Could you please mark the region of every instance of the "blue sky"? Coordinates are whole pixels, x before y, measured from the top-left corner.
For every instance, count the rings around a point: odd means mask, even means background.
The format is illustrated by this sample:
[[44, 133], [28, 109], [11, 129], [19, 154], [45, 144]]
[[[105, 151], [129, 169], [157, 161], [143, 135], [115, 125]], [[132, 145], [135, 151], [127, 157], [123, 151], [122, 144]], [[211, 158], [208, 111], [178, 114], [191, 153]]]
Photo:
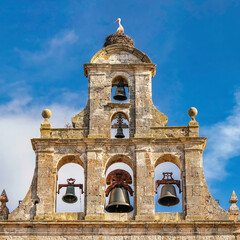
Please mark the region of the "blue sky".
[[199, 112], [196, 118], [200, 125], [200, 135], [208, 137], [207, 147], [204, 153], [204, 170], [209, 188], [214, 198], [220, 199], [221, 206], [225, 209], [229, 208], [228, 202], [233, 188], [240, 197], [239, 177], [240, 141], [240, 6], [240, 0], [200, 0], [120, 1], [62, 1], [43, 1], [11, 0], [0, 2], [0, 86], [0, 157], [1, 161], [0, 176], [0, 191], [5, 187], [10, 199], [10, 211], [16, 206], [17, 200], [23, 198], [31, 182], [35, 160], [29, 138], [39, 137], [39, 128], [42, 121], [41, 112], [44, 108], [50, 108], [53, 114], [51, 121], [53, 127], [63, 127], [78, 112], [84, 107], [87, 101], [87, 86], [88, 82], [83, 73], [83, 64], [89, 62], [91, 58], [103, 45], [106, 36], [116, 31], [118, 25], [113, 23], [120, 16], [126, 33], [134, 39], [136, 48], [149, 55], [153, 63], [157, 63], [157, 73], [153, 80], [153, 101], [159, 110], [168, 116], [168, 126], [186, 126], [190, 119], [186, 111], [193, 105]]

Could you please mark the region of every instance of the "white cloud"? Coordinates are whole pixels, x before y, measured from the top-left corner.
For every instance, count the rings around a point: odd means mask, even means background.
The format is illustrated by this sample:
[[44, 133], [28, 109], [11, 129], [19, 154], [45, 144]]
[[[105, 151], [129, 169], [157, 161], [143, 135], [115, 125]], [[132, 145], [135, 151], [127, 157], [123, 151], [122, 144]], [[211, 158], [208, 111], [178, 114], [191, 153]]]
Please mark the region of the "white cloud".
[[30, 186], [35, 165], [35, 155], [31, 145], [30, 139], [40, 137], [40, 125], [43, 121], [41, 114], [42, 110], [47, 107], [53, 112], [50, 121], [53, 127], [63, 127], [67, 122], [71, 122], [71, 118], [80, 111], [68, 106], [61, 106], [57, 104], [52, 104], [49, 106], [41, 106], [37, 105], [33, 106], [29, 106], [31, 97], [25, 96], [27, 97], [14, 99], [6, 105], [0, 105], [0, 130], [1, 134], [0, 141], [0, 159], [1, 163], [0, 174], [0, 192], [5, 188], [9, 199], [8, 206], [11, 212], [18, 204], [18, 200], [22, 200], [25, 196]]
[[4, 105], [0, 105], [0, 113], [3, 113], [5, 115], [11, 113], [22, 113], [23, 109], [23, 107], [25, 107], [29, 102], [30, 104], [31, 98], [27, 96], [25, 97], [24, 97], [17, 99], [19, 98], [14, 99], [6, 104]]
[[222, 178], [227, 175], [225, 169], [228, 162], [231, 158], [235, 157], [240, 155], [240, 90], [235, 95], [236, 100], [236, 104], [232, 112], [229, 117], [228, 117], [223, 121], [213, 125], [213, 126], [201, 128], [201, 134], [208, 137], [207, 145], [207, 149], [205, 150], [204, 161], [204, 168], [205, 174], [208, 179], [218, 179]]
[[[35, 164], [35, 155], [31, 145], [30, 139], [39, 137], [40, 133], [39, 129], [42, 122], [41, 112], [45, 108], [51, 109], [52, 113], [50, 120], [52, 127], [63, 127], [67, 122], [71, 122], [71, 118], [81, 110], [73, 108], [71, 104], [67, 105], [62, 105], [54, 103], [46, 106], [38, 105], [31, 105], [31, 97], [26, 96], [23, 98], [16, 98], [4, 105], [0, 105], [0, 130], [1, 134], [0, 141], [0, 159], [1, 163], [0, 174], [0, 192], [5, 187], [10, 201], [8, 205], [11, 212], [17, 205], [19, 200], [23, 199], [27, 192], [31, 183], [33, 173]], [[230, 116], [226, 120], [209, 127], [201, 127], [201, 134], [208, 137], [207, 149], [205, 150], [204, 161], [204, 168], [207, 179], [215, 179], [226, 176], [225, 168], [228, 161], [233, 157], [240, 156], [240, 92], [236, 92], [236, 104]], [[177, 174], [174, 178], [178, 179]], [[73, 100], [76, 98], [73, 95]]]
[[16, 49], [17, 52], [19, 52], [23, 60], [27, 62], [32, 64], [37, 62], [38, 63], [43, 62], [51, 58], [57, 59], [60, 57], [58, 56], [63, 56], [66, 52], [67, 47], [71, 46], [72, 45], [77, 42], [78, 38], [74, 30], [69, 30], [71, 31], [66, 31], [63, 33], [59, 34], [51, 39], [45, 43], [42, 49], [38, 51], [32, 52], [29, 51]]

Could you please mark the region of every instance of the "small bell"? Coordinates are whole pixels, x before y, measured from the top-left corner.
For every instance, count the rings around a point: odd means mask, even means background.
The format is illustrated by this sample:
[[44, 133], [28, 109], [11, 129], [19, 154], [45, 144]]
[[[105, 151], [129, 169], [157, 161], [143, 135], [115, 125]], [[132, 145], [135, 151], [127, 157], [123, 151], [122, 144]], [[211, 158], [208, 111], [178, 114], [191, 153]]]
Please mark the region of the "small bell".
[[179, 203], [180, 200], [179, 199], [176, 194], [176, 192], [175, 187], [171, 184], [166, 184], [162, 187], [161, 191], [161, 195], [158, 201], [158, 203], [164, 206], [173, 206]]
[[115, 94], [113, 98], [116, 100], [121, 101], [127, 100], [126, 94], [124, 86], [123, 80], [120, 80], [120, 81], [117, 86], [117, 88]]
[[115, 138], [125, 138], [125, 135], [123, 133], [123, 128], [119, 126], [117, 129], [117, 134], [116, 132]]
[[121, 185], [117, 185], [110, 193], [109, 203], [106, 207], [105, 210], [109, 212], [116, 212], [121, 213], [126, 212], [130, 212], [134, 209], [133, 208], [130, 204], [128, 191], [123, 187]]
[[68, 186], [67, 187], [66, 192], [64, 196], [63, 195], [62, 200], [66, 203], [73, 203], [77, 202], [78, 199], [76, 195], [75, 196], [75, 191], [74, 186], [70, 185]]

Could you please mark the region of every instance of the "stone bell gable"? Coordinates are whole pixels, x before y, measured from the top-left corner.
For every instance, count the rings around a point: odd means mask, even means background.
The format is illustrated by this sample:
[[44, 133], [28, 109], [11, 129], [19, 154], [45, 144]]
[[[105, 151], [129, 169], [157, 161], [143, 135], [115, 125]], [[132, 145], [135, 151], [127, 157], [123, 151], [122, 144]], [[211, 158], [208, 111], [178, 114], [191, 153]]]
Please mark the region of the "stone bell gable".
[[[194, 108], [190, 108], [188, 113], [192, 120], [184, 126], [167, 126], [167, 117], [155, 108], [152, 101], [152, 79], [155, 75], [156, 65], [152, 63], [149, 57], [133, 46], [133, 41], [127, 45], [128, 37], [121, 36], [114, 35], [114, 44], [109, 44], [93, 56], [89, 63], [84, 64], [84, 73], [88, 80], [88, 101], [86, 107], [78, 114], [72, 118], [72, 127], [64, 128], [53, 128], [50, 123], [51, 111], [46, 109], [42, 113], [44, 121], [41, 125], [41, 136], [31, 140], [36, 157], [36, 162], [33, 180], [27, 195], [19, 206], [13, 212], [8, 215], [8, 220], [1, 221], [0, 239], [102, 239], [151, 239], [167, 240], [208, 239], [240, 239], [239, 209], [236, 204], [238, 200], [235, 191], [230, 200], [231, 206], [228, 212], [223, 210], [210, 193], [207, 187], [203, 171], [203, 153], [208, 138], [199, 136], [199, 125], [195, 118], [198, 111]], [[58, 178], [59, 170], [69, 163], [75, 163], [83, 168], [84, 183], [77, 184], [83, 188], [84, 204], [84, 210], [80, 212], [57, 212], [57, 195], [59, 191]], [[182, 195], [173, 194], [182, 210], [178, 212], [156, 211], [156, 195], [157, 183], [172, 184], [177, 184]], [[158, 175], [157, 167], [165, 163], [172, 164], [180, 171], [180, 179], [165, 179]], [[123, 203], [129, 207], [129, 211], [120, 210], [119, 205], [123, 202], [116, 203], [107, 197], [115, 192], [122, 192], [120, 185], [131, 199]], [[110, 170], [117, 162], [127, 167], [123, 169]], [[68, 179], [69, 183], [73, 189], [75, 182]], [[117, 100], [124, 96], [125, 101]], [[119, 43], [125, 38], [125, 44]], [[170, 177], [172, 173], [164, 173]], [[170, 201], [167, 194], [166, 199]], [[114, 128], [117, 132], [115, 136]]]
[[[110, 126], [109, 121], [114, 114], [119, 111], [124, 113], [129, 117], [130, 137], [149, 137], [151, 133], [150, 127], [164, 127], [167, 123], [167, 117], [156, 109], [152, 102], [152, 77], [154, 77], [156, 69], [156, 65], [151, 62], [148, 56], [135, 48], [114, 44], [115, 45], [110, 45], [99, 51], [92, 59], [90, 63], [84, 65], [85, 76], [88, 77], [89, 85], [89, 97], [87, 106], [82, 112], [73, 117], [72, 121], [74, 128], [87, 128], [83, 134], [85, 136], [89, 135], [89, 137], [110, 137]], [[111, 97], [112, 87], [121, 77], [127, 85], [129, 90], [129, 103], [115, 103], [111, 101]]]

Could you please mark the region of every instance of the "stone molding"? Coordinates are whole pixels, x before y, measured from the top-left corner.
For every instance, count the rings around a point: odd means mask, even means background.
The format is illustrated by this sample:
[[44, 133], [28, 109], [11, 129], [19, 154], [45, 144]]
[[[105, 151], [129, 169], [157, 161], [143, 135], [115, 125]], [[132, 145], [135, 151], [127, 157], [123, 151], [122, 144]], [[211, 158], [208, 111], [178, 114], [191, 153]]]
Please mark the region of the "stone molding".
[[143, 63], [119, 64], [112, 64], [104, 63], [106, 64], [91, 63], [88, 63], [84, 64], [84, 75], [89, 78], [89, 74], [88, 74], [90, 70], [92, 71], [96, 70], [107, 71], [111, 72], [112, 71], [126, 71], [130, 70], [134, 71], [139, 70], [143, 70], [150, 71], [152, 75], [152, 77], [154, 77], [156, 73], [156, 64], [150, 63]]

